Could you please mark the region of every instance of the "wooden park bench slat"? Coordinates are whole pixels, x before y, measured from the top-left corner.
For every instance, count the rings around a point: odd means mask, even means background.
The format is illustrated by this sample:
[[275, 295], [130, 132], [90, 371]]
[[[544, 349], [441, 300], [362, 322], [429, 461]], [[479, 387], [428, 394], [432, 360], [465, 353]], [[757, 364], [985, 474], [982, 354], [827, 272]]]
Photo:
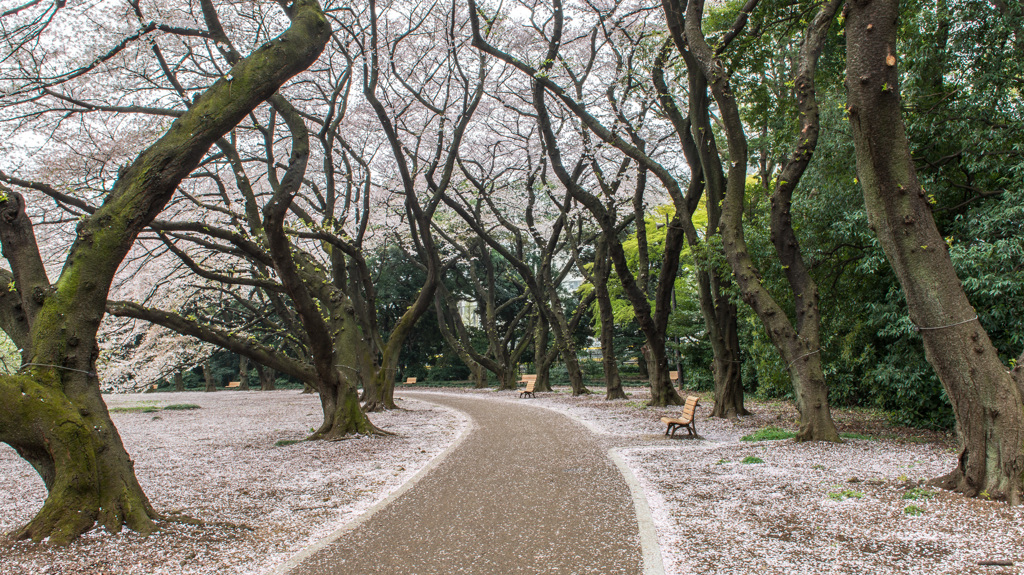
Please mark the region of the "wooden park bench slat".
[[410, 377], [405, 380], [404, 384], [406, 385], [410, 385], [418, 383], [417, 382], [417, 378], [415, 377]]
[[665, 435], [673, 437], [676, 430], [683, 428], [687, 429], [688, 433], [688, 437], [698, 437], [695, 427], [695, 409], [699, 401], [699, 396], [688, 396], [685, 403], [682, 414], [679, 418], [662, 417], [661, 422], [667, 424]]
[[670, 371], [669, 375], [670, 379], [670, 382], [673, 383], [677, 382], [679, 378], [679, 372], [677, 371]]
[[241, 383], [240, 381], [233, 381], [228, 383], [227, 387], [230, 388], [240, 387]]
[[536, 397], [534, 392], [536, 383], [537, 375], [535, 374], [524, 374], [517, 383], [526, 383], [526, 389], [520, 393], [520, 398], [524, 397]]

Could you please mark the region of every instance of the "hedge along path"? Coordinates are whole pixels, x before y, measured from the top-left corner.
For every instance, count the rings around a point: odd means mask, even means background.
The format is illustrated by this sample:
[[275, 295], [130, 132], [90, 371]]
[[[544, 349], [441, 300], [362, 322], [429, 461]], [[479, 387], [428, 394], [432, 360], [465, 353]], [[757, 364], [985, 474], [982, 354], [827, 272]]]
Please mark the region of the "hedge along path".
[[[443, 574], [506, 575], [514, 573], [633, 574], [645, 573], [637, 517], [629, 487], [600, 440], [582, 425], [559, 413], [521, 403], [432, 393], [414, 393], [402, 391], [402, 395], [451, 407], [469, 414], [475, 424], [462, 442], [411, 488], [366, 519], [331, 535], [334, 540], [305, 557], [300, 554], [294, 568], [276, 571], [296, 575], [349, 574]], [[659, 571], [648, 567], [647, 574]]]

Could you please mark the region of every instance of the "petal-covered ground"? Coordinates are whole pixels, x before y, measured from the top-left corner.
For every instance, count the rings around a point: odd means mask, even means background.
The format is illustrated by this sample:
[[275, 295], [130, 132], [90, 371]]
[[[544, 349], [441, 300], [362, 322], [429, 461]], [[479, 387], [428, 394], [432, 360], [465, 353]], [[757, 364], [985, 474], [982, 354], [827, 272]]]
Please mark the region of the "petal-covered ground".
[[882, 414], [837, 409], [834, 415], [841, 432], [853, 437], [840, 444], [796, 443], [791, 440], [743, 442], [740, 438], [767, 426], [795, 430], [797, 415], [791, 405], [776, 403], [748, 403], [754, 414], [737, 423], [709, 419], [711, 399], [697, 409], [697, 428], [703, 439], [651, 441], [651, 434], [665, 433], [659, 419], [680, 409], [643, 408], [647, 393], [636, 389], [629, 400], [608, 402], [597, 396], [572, 398], [565, 394], [541, 394], [537, 402], [561, 411], [604, 433], [643, 443], [619, 450], [645, 491], [657, 531], [666, 573], [787, 575], [806, 574], [906, 574], [1019, 573], [1024, 560], [1024, 507], [1011, 507], [1003, 503], [973, 499], [927, 487], [924, 482], [951, 470], [956, 458], [955, 441], [940, 434], [888, 427]]
[[[4, 575], [71, 574], [253, 574], [265, 572], [309, 544], [337, 529], [394, 491], [455, 440], [469, 423], [460, 413], [431, 404], [408, 400], [400, 402], [404, 410], [371, 415], [374, 423], [396, 435], [331, 442], [305, 442], [277, 445], [302, 438], [323, 420], [318, 396], [284, 390], [272, 392], [165, 393], [105, 396], [126, 447], [133, 458], [140, 483], [159, 512], [185, 514], [207, 522], [198, 526], [179, 523], [162, 523], [159, 533], [146, 538], [130, 532], [112, 535], [97, 529], [64, 549], [24, 542], [0, 544], [0, 570]], [[4, 497], [0, 498], [0, 532], [7, 533], [29, 520], [41, 506], [46, 494], [41, 478], [8, 446], [0, 443], [0, 472], [4, 485]], [[175, 404], [199, 404], [200, 409], [116, 412], [118, 408], [162, 407]]]
[[[795, 430], [796, 412], [785, 403], [749, 403], [754, 414], [737, 423], [709, 419], [710, 399], [696, 411], [701, 440], [669, 440], [658, 418], [677, 413], [679, 408], [644, 408], [647, 392], [634, 387], [628, 400], [606, 402], [600, 394], [573, 398], [564, 389], [521, 400], [513, 392], [463, 391], [503, 401], [521, 401], [562, 412], [587, 425], [621, 454], [645, 490], [656, 527], [666, 574], [902, 574], [1017, 573], [1024, 560], [1024, 509], [929, 489], [922, 481], [948, 472], [955, 460], [955, 443], [950, 436], [889, 426], [878, 412], [836, 410], [834, 414], [841, 431], [852, 437], [842, 444], [797, 444], [789, 440], [749, 442], [740, 438], [766, 426]], [[116, 423], [135, 462], [139, 478], [158, 510], [180, 512], [208, 521], [203, 527], [169, 523], [154, 537], [96, 532], [61, 550], [24, 542], [0, 546], [2, 573], [262, 573], [360, 514], [406, 481], [467, 429], [467, 420], [458, 413], [412, 399], [400, 402], [407, 410], [373, 415], [373, 422], [397, 436], [275, 446], [278, 441], [299, 439], [321, 419], [317, 397], [283, 391], [107, 396], [111, 407], [196, 403], [199, 410], [114, 413]], [[39, 476], [9, 448], [0, 444], [0, 474], [10, 495], [0, 500], [0, 530], [8, 532], [29, 519], [46, 497]], [[1019, 566], [980, 564], [1014, 562]]]

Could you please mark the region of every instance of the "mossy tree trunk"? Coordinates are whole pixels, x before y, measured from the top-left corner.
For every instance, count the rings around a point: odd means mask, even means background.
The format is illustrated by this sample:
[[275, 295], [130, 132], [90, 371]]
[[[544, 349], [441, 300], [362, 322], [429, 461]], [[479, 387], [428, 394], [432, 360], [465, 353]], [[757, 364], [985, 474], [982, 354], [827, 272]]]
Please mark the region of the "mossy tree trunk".
[[174, 390], [179, 392], [184, 391], [183, 375], [181, 371], [176, 371], [173, 376]]
[[360, 407], [358, 392], [351, 373], [343, 373], [341, 366], [354, 364], [355, 358], [343, 352], [354, 352], [350, 346], [338, 346], [339, 342], [359, 338], [356, 327], [354, 307], [342, 291], [330, 285], [322, 285], [323, 293], [306, 283], [299, 267], [307, 264], [301, 253], [293, 249], [284, 227], [285, 219], [294, 198], [302, 185], [309, 155], [309, 135], [303, 119], [296, 109], [282, 96], [274, 95], [268, 100], [287, 125], [291, 136], [291, 154], [283, 177], [273, 183], [274, 195], [263, 211], [264, 228], [274, 267], [286, 292], [294, 305], [308, 340], [310, 356], [316, 376], [311, 382], [319, 393], [325, 420], [309, 439], [340, 439], [349, 435], [380, 432], [370, 422]]
[[[78, 224], [77, 233], [57, 282], [48, 282], [21, 195], [9, 191], [0, 204], [0, 242], [12, 270], [28, 329], [21, 374], [0, 377], [0, 439], [15, 448], [40, 473], [49, 493], [39, 513], [14, 536], [64, 545], [98, 523], [113, 533], [125, 526], [140, 533], [152, 532], [157, 515], [135, 478], [133, 466], [100, 395], [95, 365], [98, 352], [96, 336], [114, 275], [137, 236], [170, 199], [181, 180], [197, 167], [210, 146], [295, 74], [309, 66], [317, 58], [329, 38], [330, 27], [317, 1], [297, 0], [287, 9], [292, 22], [282, 35], [253, 52], [212, 85], [168, 129], [163, 136], [123, 170], [102, 205]], [[13, 334], [24, 330], [13, 326]]]
[[[747, 142], [737, 103], [722, 62], [707, 43], [701, 28], [704, 4], [702, 0], [686, 3], [685, 19], [678, 11], [682, 7], [666, 10], [667, 18], [685, 22], [686, 47], [690, 50], [684, 54], [693, 74], [701, 74], [705, 77], [720, 111], [728, 145], [729, 167], [726, 180], [721, 226], [725, 253], [744, 300], [757, 314], [773, 344], [787, 364], [800, 416], [799, 440], [840, 441], [830, 414], [825, 383], [820, 361], [820, 315], [817, 289], [802, 259], [789, 212], [792, 192], [808, 164], [816, 146], [819, 123], [814, 88], [814, 74], [818, 57], [840, 1], [832, 0], [823, 5], [809, 25], [801, 49], [794, 81], [801, 129], [792, 155], [783, 168], [773, 200], [772, 239], [791, 291], [796, 309], [795, 326], [761, 282], [759, 273], [748, 251], [743, 229], [747, 158]], [[705, 177], [718, 173], [718, 167], [704, 163]], [[708, 161], [721, 165], [716, 157]]]
[[607, 284], [611, 271], [612, 265], [608, 252], [608, 237], [602, 234], [597, 241], [592, 274], [592, 282], [595, 291], [599, 310], [603, 373], [606, 387], [606, 399], [610, 400], [626, 398], [617, 364], [617, 359], [614, 346], [614, 334], [615, 324], [612, 304]]
[[969, 496], [983, 495], [1020, 504], [1024, 463], [1024, 354], [1011, 371], [1002, 363], [956, 275], [945, 242], [936, 225], [926, 195], [917, 178], [902, 118], [897, 48], [898, 0], [856, 0], [847, 5], [846, 21], [848, 110], [856, 149], [857, 173], [864, 193], [869, 222], [902, 286], [911, 318], [920, 331], [928, 359], [942, 383], [955, 413], [960, 450], [954, 469], [936, 483]]

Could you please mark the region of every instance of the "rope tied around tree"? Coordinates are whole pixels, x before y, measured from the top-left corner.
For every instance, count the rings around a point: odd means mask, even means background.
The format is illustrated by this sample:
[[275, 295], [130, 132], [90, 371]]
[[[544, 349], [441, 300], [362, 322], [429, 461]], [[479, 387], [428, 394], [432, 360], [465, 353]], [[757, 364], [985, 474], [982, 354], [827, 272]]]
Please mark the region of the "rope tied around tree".
[[805, 358], [822, 351], [822, 347], [816, 350], [800, 356], [795, 359], [787, 365], [787, 370], [794, 364], [801, 359]]
[[85, 374], [92, 377], [98, 377], [97, 373], [89, 371], [72, 368], [61, 366], [49, 364], [31, 363], [27, 363], [20, 366], [18, 370], [20, 372], [26, 368], [32, 366], [47, 367], [51, 367]]
[[975, 316], [969, 319], [959, 322], [951, 324], [941, 326], [933, 327], [924, 327], [916, 325], [911, 318], [912, 325], [915, 332], [920, 332], [924, 330], [939, 330], [957, 326], [971, 322], [979, 319], [979, 315], [975, 315]]

